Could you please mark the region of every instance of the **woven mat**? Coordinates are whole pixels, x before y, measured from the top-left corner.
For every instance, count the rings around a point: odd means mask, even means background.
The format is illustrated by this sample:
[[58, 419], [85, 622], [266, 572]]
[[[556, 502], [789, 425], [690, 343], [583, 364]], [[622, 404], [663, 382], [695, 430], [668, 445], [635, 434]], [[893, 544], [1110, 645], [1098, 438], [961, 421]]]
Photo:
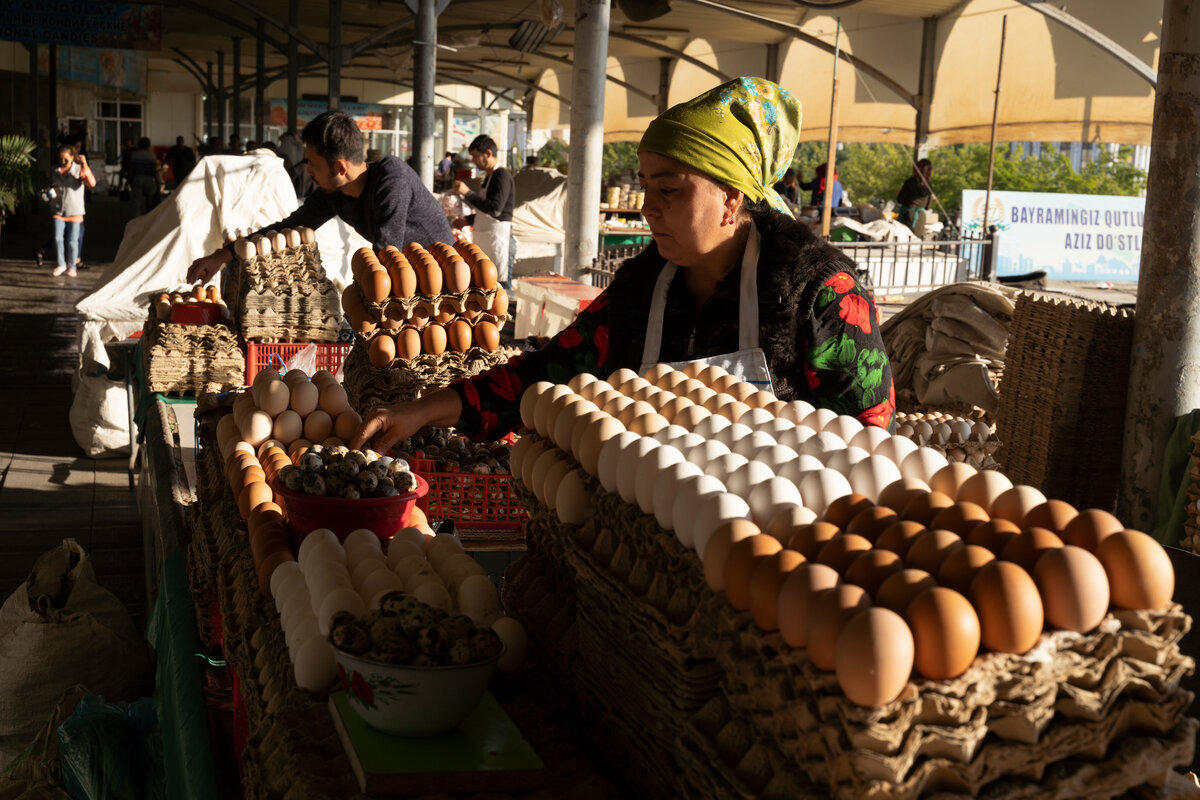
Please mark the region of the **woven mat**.
[[475, 375], [508, 360], [516, 351], [506, 348], [494, 351], [473, 347], [464, 353], [448, 352], [436, 356], [424, 354], [410, 360], [396, 359], [386, 368], [372, 366], [362, 340], [356, 341], [343, 366], [344, 384], [352, 407], [365, 415], [378, 406], [414, 399], [433, 390], [443, 387], [458, 379]]
[[1062, 499], [1080, 508], [1114, 508], [1119, 482], [1126, 396], [1134, 318], [1130, 311], [1100, 304], [1024, 293], [1018, 297], [1009, 340], [1005, 382], [1001, 386], [996, 436], [1002, 444], [995, 456], [1013, 482], [1035, 486], [1048, 496]]

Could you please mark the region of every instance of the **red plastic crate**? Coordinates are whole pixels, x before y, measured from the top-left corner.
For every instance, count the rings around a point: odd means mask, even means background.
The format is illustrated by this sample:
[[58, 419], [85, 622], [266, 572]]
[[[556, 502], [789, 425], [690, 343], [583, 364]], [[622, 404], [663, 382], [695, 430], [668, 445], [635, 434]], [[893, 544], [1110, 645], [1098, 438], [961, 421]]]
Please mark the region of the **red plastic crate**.
[[413, 472], [421, 476], [429, 485], [429, 492], [416, 503], [429, 519], [447, 518], [453, 520], [457, 528], [469, 530], [521, 530], [528, 515], [525, 508], [512, 490], [510, 474], [445, 473], [433, 471], [434, 461], [425, 459], [413, 459], [411, 465]]
[[[254, 377], [258, 371], [269, 367], [277, 369], [286, 365], [286, 362], [311, 343], [263, 343], [246, 341], [246, 354], [247, 358], [245, 374], [246, 385], [251, 385]], [[316, 363], [318, 369], [324, 369], [336, 373], [353, 347], [353, 343], [316, 343], [317, 350]]]

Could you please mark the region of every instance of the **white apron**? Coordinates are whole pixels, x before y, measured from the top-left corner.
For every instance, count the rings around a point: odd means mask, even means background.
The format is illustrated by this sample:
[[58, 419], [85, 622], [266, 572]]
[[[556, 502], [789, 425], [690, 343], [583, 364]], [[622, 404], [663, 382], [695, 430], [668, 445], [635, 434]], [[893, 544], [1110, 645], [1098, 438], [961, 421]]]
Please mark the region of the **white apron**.
[[[500, 283], [506, 284], [509, 277], [509, 252], [511, 232], [511, 221], [501, 221], [481, 211], [476, 213], [472, 231], [472, 239], [494, 263], [497, 269]], [[487, 186], [487, 178], [479, 191], [486, 194]]]
[[[737, 377], [754, 385], [759, 389], [774, 392], [765, 354], [759, 344], [758, 295], [756, 276], [760, 249], [760, 234], [752, 225], [742, 263], [739, 297], [739, 348], [736, 352], [687, 361], [668, 363], [677, 370], [690, 363], [701, 363], [719, 366]], [[670, 286], [677, 269], [677, 264], [668, 261], [656, 282], [651, 304], [640, 373], [659, 362], [666, 304]]]

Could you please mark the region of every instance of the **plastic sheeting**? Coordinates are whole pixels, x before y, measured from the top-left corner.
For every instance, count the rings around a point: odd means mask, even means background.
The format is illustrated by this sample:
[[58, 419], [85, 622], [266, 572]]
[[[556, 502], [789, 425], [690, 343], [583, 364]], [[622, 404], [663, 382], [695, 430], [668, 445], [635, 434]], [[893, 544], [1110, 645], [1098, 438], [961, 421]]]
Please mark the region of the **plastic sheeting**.
[[567, 202], [567, 177], [554, 168], [527, 167], [514, 174], [515, 200], [512, 224], [512, 233], [519, 243], [562, 243], [565, 238], [565, 218]]

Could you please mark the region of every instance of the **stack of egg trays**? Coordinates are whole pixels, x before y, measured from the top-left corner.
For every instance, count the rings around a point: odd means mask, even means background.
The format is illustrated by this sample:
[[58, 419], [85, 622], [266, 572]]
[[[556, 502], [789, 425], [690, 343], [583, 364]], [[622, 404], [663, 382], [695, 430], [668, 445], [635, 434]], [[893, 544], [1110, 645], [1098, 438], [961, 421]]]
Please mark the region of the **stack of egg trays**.
[[445, 386], [458, 379], [472, 376], [505, 362], [513, 355], [513, 351], [503, 348], [491, 352], [474, 346], [464, 353], [448, 351], [438, 355], [422, 354], [412, 360], [396, 359], [389, 367], [379, 368], [372, 365], [363, 340], [357, 338], [343, 365], [343, 382], [351, 406], [364, 415], [375, 407], [414, 399], [428, 392]]
[[[727, 790], [767, 797], [803, 796], [816, 786], [838, 798], [915, 797], [944, 786], [987, 796], [1102, 796], [1168, 780], [1173, 767], [1190, 764], [1197, 721], [1184, 716], [1193, 696], [1179, 685], [1195, 666], [1177, 647], [1192, 622], [1177, 604], [1158, 612], [1115, 612], [1092, 635], [1052, 632], [1026, 657], [983, 653], [966, 673], [953, 681], [914, 680], [899, 699], [879, 709], [861, 708], [844, 698], [832, 673], [815, 669], [803, 651], [787, 647], [779, 635], [756, 629], [749, 613], [734, 611], [721, 595], [705, 590], [698, 560], [646, 514], [594, 486], [594, 528], [563, 525], [526, 491], [521, 492], [545, 550], [568, 555], [544, 559], [556, 569], [567, 566], [577, 578], [577, 650], [574, 677], [604, 745], [622, 749], [629, 781], [652, 776], [657, 761], [690, 765], [683, 778], [695, 796], [728, 797]], [[646, 701], [655, 691], [677, 701], [701, 662], [714, 659], [723, 680], [714, 691], [696, 682], [690, 703]], [[693, 710], [699, 702], [703, 707], [681, 722], [672, 708]], [[637, 747], [623, 749], [620, 737], [633, 737]], [[646, 691], [636, 693], [631, 684], [641, 681]], [[691, 664], [690, 672], [671, 665]]]
[[245, 358], [232, 331], [224, 325], [180, 325], [157, 320], [152, 307], [144, 331], [144, 366], [147, 391], [161, 393], [218, 393], [244, 384]]
[[223, 292], [239, 331], [244, 338], [267, 342], [336, 342], [341, 326], [342, 312], [339, 292], [328, 278], [321, 264], [319, 251], [315, 243], [296, 246], [234, 262], [234, 268], [224, 270]]
[[1183, 525], [1184, 531], [1182, 546], [1195, 553], [1200, 553], [1200, 432], [1192, 436], [1192, 448], [1189, 460], [1186, 514]]

